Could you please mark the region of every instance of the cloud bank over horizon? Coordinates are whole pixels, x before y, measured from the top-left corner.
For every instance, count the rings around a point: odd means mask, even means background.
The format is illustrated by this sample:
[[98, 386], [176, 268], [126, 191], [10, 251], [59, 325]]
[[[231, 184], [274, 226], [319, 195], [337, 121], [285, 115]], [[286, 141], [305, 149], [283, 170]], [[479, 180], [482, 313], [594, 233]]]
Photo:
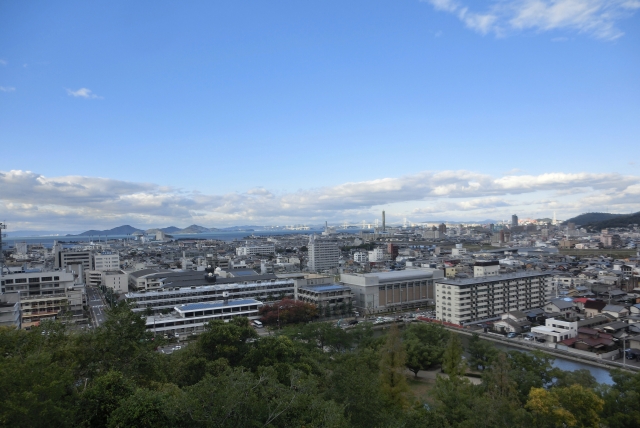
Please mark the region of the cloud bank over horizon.
[[439, 219], [457, 221], [508, 218], [513, 212], [524, 218], [550, 217], [555, 210], [559, 218], [567, 218], [588, 211], [631, 212], [640, 211], [640, 177], [613, 173], [548, 173], [532, 175], [510, 173], [502, 176], [494, 176], [471, 171], [423, 171], [398, 177], [389, 177], [366, 181], [345, 182], [339, 185], [285, 192], [276, 192], [260, 187], [233, 193], [215, 194], [215, 188], [208, 194], [150, 183], [132, 182], [108, 178], [76, 176], [49, 177], [30, 171], [13, 170], [0, 173], [0, 211], [12, 230], [70, 230], [112, 227], [129, 223], [137, 227], [184, 226], [195, 223], [210, 227], [220, 227], [245, 224], [280, 225], [297, 223], [346, 222], [353, 224], [378, 218], [381, 209], [385, 209], [390, 222], [400, 222], [404, 218], [415, 223]]
[[516, 32], [529, 30], [539, 32], [558, 30], [567, 30], [587, 34], [599, 39], [614, 40], [625, 34], [618, 26], [618, 22], [633, 15], [640, 7], [640, 0], [515, 0], [511, 1], [495, 0], [481, 3], [488, 5], [482, 11], [475, 10], [479, 3], [462, 0], [421, 0], [432, 5], [436, 10], [451, 13], [463, 22], [466, 27], [482, 34], [494, 34], [500, 38]]

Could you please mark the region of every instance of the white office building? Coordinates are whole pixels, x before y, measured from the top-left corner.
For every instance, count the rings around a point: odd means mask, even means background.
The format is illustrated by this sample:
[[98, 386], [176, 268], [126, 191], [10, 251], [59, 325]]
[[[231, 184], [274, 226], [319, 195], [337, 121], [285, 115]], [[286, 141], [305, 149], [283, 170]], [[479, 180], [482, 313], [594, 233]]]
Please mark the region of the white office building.
[[235, 317], [246, 317], [250, 319], [257, 319], [261, 317], [258, 315], [259, 309], [263, 306], [262, 302], [252, 299], [233, 300], [197, 303], [193, 303], [176, 306], [172, 312], [168, 314], [160, 314], [146, 317], [146, 329], [151, 332], [158, 334], [168, 334], [181, 336], [186, 335], [196, 335], [203, 332], [207, 323], [213, 320], [221, 320], [226, 322]]
[[98, 271], [109, 271], [116, 270], [120, 268], [120, 262], [118, 253], [114, 251], [105, 251], [93, 254], [93, 270]]
[[244, 246], [236, 248], [236, 256], [247, 256], [262, 255], [275, 254], [275, 245], [271, 244], [266, 244], [264, 245]]
[[355, 252], [353, 256], [354, 262], [361, 263], [365, 263], [369, 261], [368, 253], [366, 252]]
[[384, 249], [382, 248], [376, 248], [371, 251], [368, 252], [368, 256], [369, 262], [374, 263], [382, 262], [385, 260], [385, 256]]
[[530, 309], [543, 307], [551, 293], [553, 273], [529, 272], [519, 272], [510, 274], [470, 278], [437, 280], [435, 284], [436, 298], [436, 317], [441, 320], [461, 325], [496, 318], [507, 312], [514, 311], [526, 311]]
[[500, 266], [499, 261], [491, 261], [477, 260], [474, 265], [474, 277], [494, 276], [499, 274]]
[[111, 271], [105, 271], [101, 272], [102, 276], [102, 284], [111, 289], [115, 294], [120, 294], [128, 292], [128, 274], [121, 270], [113, 270]]
[[339, 266], [340, 250], [337, 245], [337, 241], [322, 239], [312, 235], [310, 238], [308, 246], [308, 253], [309, 257], [308, 266], [311, 271], [318, 272], [325, 271]]

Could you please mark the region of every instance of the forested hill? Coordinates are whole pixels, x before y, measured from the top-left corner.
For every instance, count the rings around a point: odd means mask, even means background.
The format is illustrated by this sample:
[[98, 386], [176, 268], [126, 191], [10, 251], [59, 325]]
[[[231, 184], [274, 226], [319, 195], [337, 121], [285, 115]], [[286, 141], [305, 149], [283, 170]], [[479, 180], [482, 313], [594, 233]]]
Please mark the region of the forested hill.
[[[502, 351], [475, 336], [469, 342], [465, 360], [459, 336], [438, 325], [419, 322], [408, 325], [402, 333], [394, 326], [383, 336], [374, 338], [371, 326], [360, 324], [348, 331], [326, 322], [308, 322], [275, 330], [272, 335], [259, 337], [245, 318], [211, 322], [204, 333], [170, 355], [156, 352], [158, 345], [166, 344], [161, 334], [155, 337], [145, 328], [145, 321], [120, 302], [101, 327], [91, 331], [75, 330], [61, 322], [43, 321], [41, 326], [28, 331], [0, 327], [0, 425], [13, 428], [88, 427], [220, 428], [259, 427], [358, 428], [489, 427], [493, 428], [586, 427], [636, 428], [640, 426], [640, 374], [612, 370], [613, 385], [601, 389], [587, 369], [568, 373], [552, 367], [552, 357], [536, 352]], [[483, 378], [480, 385], [471, 384], [464, 374], [471, 369]], [[441, 369], [448, 375], [429, 380], [421, 370], [439, 373]], [[279, 319], [284, 325], [289, 318], [281, 315]], [[408, 371], [424, 375], [416, 378]]]
[[640, 212], [635, 213], [627, 215], [621, 215], [602, 221], [595, 222], [585, 225], [588, 228], [594, 230], [600, 230], [608, 228], [627, 227], [633, 224], [640, 224]]
[[581, 226], [611, 219], [621, 216], [624, 216], [624, 214], [619, 214], [603, 213], [594, 212], [590, 213], [585, 213], [572, 218], [565, 221], [565, 225], [570, 222], [576, 224], [577, 226]]

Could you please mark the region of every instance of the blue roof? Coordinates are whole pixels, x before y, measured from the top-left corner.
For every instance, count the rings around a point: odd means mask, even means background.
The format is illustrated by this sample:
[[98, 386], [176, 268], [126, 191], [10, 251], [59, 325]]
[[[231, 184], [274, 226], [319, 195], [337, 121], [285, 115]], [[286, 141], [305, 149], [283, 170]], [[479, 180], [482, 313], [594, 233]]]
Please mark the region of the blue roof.
[[176, 308], [183, 312], [189, 311], [204, 310], [214, 309], [218, 308], [227, 307], [232, 307], [236, 306], [249, 305], [261, 304], [261, 302], [253, 299], [244, 299], [240, 300], [230, 300], [226, 305], [223, 301], [196, 303], [194, 303], [177, 306]]
[[300, 288], [318, 292], [333, 291], [337, 291], [347, 289], [351, 289], [348, 287], [336, 284], [332, 284], [330, 285], [320, 285], [312, 286], [314, 285], [301, 287]]

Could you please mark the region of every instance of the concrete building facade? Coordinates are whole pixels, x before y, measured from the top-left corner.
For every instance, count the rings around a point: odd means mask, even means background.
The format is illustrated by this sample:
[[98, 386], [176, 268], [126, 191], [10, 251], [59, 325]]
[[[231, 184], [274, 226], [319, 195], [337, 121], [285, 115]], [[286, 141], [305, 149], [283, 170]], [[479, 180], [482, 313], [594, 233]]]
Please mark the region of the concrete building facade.
[[543, 306], [551, 292], [551, 281], [552, 273], [527, 272], [520, 272], [511, 274], [472, 278], [445, 280], [437, 280], [435, 284], [436, 296], [436, 315], [437, 319], [461, 325], [499, 317], [506, 312], [515, 311], [522, 311]]
[[340, 250], [337, 245], [337, 241], [318, 238], [313, 235], [310, 238], [308, 245], [308, 254], [309, 258], [308, 265], [309, 270], [316, 272], [326, 271], [335, 268], [339, 267]]
[[351, 289], [354, 296], [353, 304], [363, 315], [384, 312], [395, 309], [406, 309], [424, 307], [433, 302], [435, 298], [434, 287], [434, 281], [444, 277], [443, 270], [419, 268], [421, 269], [409, 269], [398, 271], [383, 272], [360, 274], [341, 274], [340, 282]]

